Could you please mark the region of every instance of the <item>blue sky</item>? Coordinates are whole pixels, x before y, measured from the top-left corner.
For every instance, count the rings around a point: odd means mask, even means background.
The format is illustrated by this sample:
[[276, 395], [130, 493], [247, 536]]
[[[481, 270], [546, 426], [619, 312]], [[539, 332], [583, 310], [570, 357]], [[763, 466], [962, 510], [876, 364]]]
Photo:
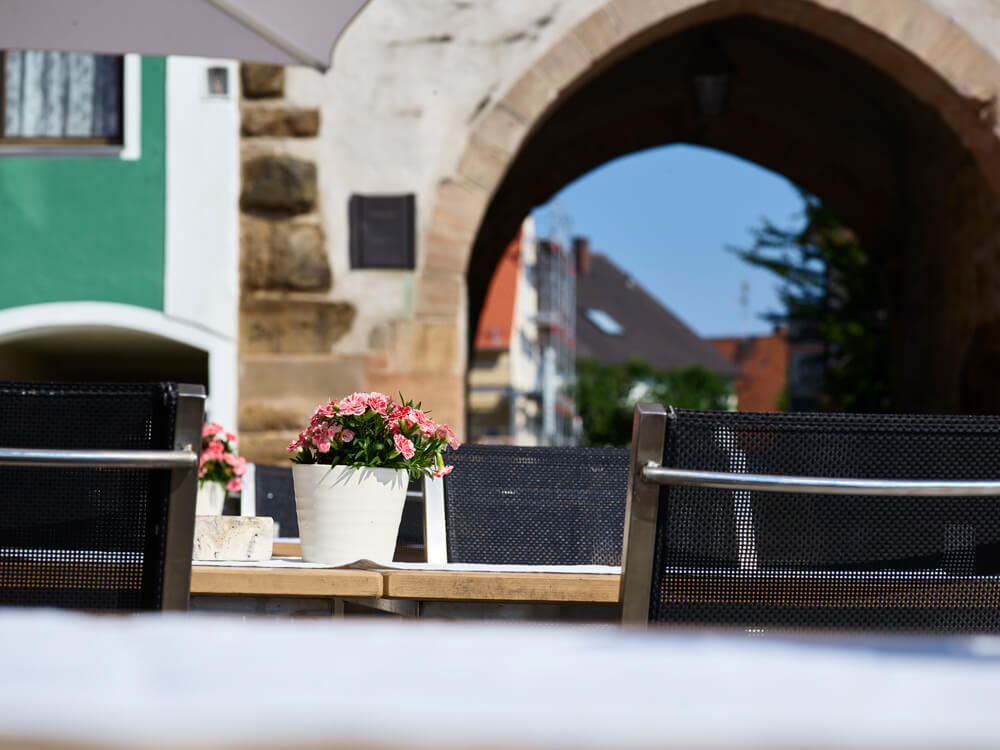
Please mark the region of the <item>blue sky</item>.
[[[793, 184], [781, 176], [746, 161], [718, 151], [681, 144], [647, 150], [609, 162], [565, 187], [551, 202], [534, 211], [538, 234], [564, 240], [572, 234], [589, 237], [592, 249], [610, 257], [701, 336], [743, 335], [770, 332], [771, 325], [760, 318], [760, 313], [780, 309], [774, 276], [749, 266], [725, 248], [729, 246], [749, 247], [752, 243], [751, 229], [759, 226], [764, 216], [781, 227], [801, 225], [802, 202]], [[741, 283], [749, 282], [748, 305], [740, 304]]]

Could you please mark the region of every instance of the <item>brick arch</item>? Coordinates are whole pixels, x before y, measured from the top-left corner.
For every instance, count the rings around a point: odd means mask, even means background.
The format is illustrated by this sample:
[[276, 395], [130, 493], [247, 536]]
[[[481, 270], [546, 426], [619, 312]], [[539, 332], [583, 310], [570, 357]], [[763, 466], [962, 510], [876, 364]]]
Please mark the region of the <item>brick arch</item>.
[[[421, 276], [465, 274], [475, 235], [492, 196], [526, 136], [570, 92], [620, 58], [654, 41], [691, 27], [737, 15], [750, 15], [785, 24], [851, 49], [865, 49], [866, 61], [890, 76], [915, 97], [935, 109], [977, 159], [994, 190], [1000, 195], [1000, 127], [997, 123], [1000, 61], [976, 43], [963, 29], [922, 0], [887, 0], [875, 4], [840, 0], [675, 0], [654, 4], [630, 0], [612, 0], [578, 24], [520, 77], [502, 98], [495, 99], [472, 126], [467, 144], [451, 176], [441, 180], [436, 193], [431, 223], [424, 237]], [[417, 282], [416, 312], [440, 308], [440, 282], [429, 278]]]

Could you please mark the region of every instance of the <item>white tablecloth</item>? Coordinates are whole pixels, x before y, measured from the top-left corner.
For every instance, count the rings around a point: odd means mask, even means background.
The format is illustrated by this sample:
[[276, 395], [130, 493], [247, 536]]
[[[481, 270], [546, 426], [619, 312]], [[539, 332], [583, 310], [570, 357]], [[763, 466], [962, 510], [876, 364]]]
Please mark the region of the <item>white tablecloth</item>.
[[266, 561], [224, 561], [220, 560], [194, 561], [194, 566], [284, 568], [409, 570], [451, 571], [457, 572], [532, 573], [598, 574], [605, 575], [621, 575], [621, 566], [581, 565], [511, 565], [455, 563], [395, 562], [383, 563], [365, 559], [341, 563], [322, 563], [304, 562], [300, 557], [273, 557]]
[[535, 748], [864, 748], [985, 747], [1000, 744], [1000, 640], [993, 638], [843, 643], [795, 641], [749, 636], [622, 631], [614, 627], [358, 620], [251, 620], [191, 614], [105, 617], [47, 611], [0, 610], [0, 747], [16, 747], [30, 739], [44, 746], [178, 747], [323, 746], [434, 748], [524, 747]]

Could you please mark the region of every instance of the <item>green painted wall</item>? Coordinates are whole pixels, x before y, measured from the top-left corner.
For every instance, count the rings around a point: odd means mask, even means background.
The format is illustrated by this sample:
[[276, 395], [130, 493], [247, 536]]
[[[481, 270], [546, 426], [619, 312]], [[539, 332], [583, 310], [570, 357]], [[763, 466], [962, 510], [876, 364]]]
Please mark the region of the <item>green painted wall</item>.
[[161, 57], [142, 60], [141, 159], [127, 162], [114, 157], [30, 158], [0, 155], [0, 308], [57, 301], [102, 301], [123, 303], [163, 310], [165, 199], [165, 62]]

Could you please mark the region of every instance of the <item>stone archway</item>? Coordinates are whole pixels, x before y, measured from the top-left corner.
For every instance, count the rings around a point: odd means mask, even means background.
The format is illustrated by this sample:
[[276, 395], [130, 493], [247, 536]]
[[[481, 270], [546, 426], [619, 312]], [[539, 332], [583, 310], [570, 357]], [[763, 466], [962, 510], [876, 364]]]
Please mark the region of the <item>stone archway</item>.
[[[906, 400], [931, 410], [955, 410], [964, 370], [962, 364], [975, 331], [999, 316], [1000, 262], [998, 197], [1000, 193], [1000, 147], [996, 95], [1000, 87], [1000, 63], [959, 26], [923, 0], [858, 3], [847, 0], [676, 0], [654, 4], [625, 0], [612, 0], [579, 24], [541, 58], [501, 97], [484, 103], [452, 175], [440, 181], [414, 287], [414, 326], [466, 318], [466, 303], [475, 316], [497, 257], [483, 247], [491, 241], [498, 248], [530, 207], [590, 168], [631, 150], [687, 138], [676, 132], [655, 142], [640, 132], [590, 150], [589, 156], [565, 160], [529, 185], [514, 173], [526, 151], [536, 146], [536, 155], [553, 152], [545, 129], [574, 104], [574, 97], [642, 51], [704, 25], [744, 19], [814, 41], [877, 72], [907, 99], [922, 120], [911, 138], [928, 137], [928, 146], [946, 151], [935, 175], [954, 174], [953, 185], [940, 193], [939, 217], [953, 211], [971, 213], [960, 253], [930, 253], [929, 246], [954, 240], [929, 218], [916, 231], [928, 234], [919, 244], [927, 251], [900, 273], [913, 289], [906, 318], [915, 338], [931, 323], [935, 310], [949, 316], [948, 324], [896, 362], [901, 370], [915, 373], [905, 387]], [[849, 205], [856, 187], [840, 174], [810, 175], [801, 167], [815, 161], [805, 150], [795, 151], [781, 164], [782, 143], [767, 144], [764, 127], [756, 145], [727, 143], [725, 133], [717, 145], [778, 169], [806, 187]], [[934, 180], [934, 169], [904, 176], [892, 165], [881, 170], [876, 153], [854, 183], [886, 185], [894, 196], [879, 203], [902, 215], [923, 208], [912, 204], [913, 191], [898, 191], [892, 182]], [[892, 233], [899, 223], [863, 215], [867, 196], [857, 197], [853, 215], [869, 222], [871, 234]], [[971, 298], [977, 303], [949, 309], [949, 301]], [[932, 306], [923, 303], [937, 294], [941, 298]], [[898, 237], [879, 237], [879, 242], [901, 241]], [[834, 139], [834, 128], [821, 135]]]

